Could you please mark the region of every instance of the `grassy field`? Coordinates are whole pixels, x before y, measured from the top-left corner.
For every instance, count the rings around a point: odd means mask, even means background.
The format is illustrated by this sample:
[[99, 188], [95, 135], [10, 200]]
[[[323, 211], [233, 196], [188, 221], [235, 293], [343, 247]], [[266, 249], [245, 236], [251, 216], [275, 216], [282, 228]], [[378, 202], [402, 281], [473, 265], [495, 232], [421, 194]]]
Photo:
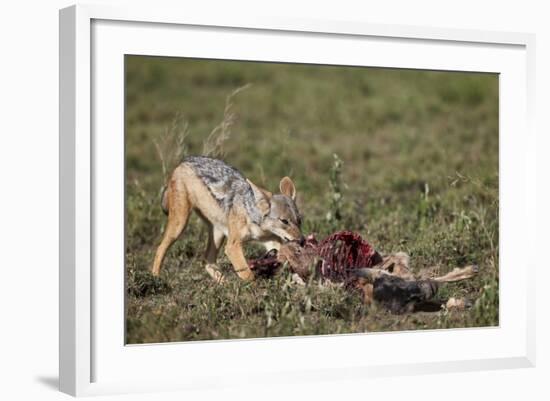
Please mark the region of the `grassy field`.
[[[127, 343], [133, 343], [427, 329], [498, 325], [498, 79], [497, 75], [387, 69], [271, 64], [126, 56], [126, 213]], [[148, 272], [166, 221], [160, 207], [160, 191], [168, 174], [182, 156], [208, 153], [222, 158], [258, 184], [275, 192], [281, 177], [288, 174], [296, 183], [299, 207], [304, 217], [303, 231], [322, 237], [338, 229], [356, 230], [382, 253], [409, 252], [413, 269], [436, 265], [442, 274], [455, 267], [476, 262], [482, 271], [475, 279], [446, 286], [440, 292], [440, 297], [464, 297], [474, 303], [468, 310], [393, 315], [377, 307], [366, 308], [356, 296], [338, 288], [325, 288], [314, 282], [304, 288], [292, 284], [288, 272], [283, 270], [276, 278], [245, 284], [232, 274], [224, 285], [216, 285], [203, 269], [201, 260], [206, 244], [206, 230], [194, 215], [181, 239], [169, 250], [160, 279], [154, 279]], [[259, 256], [263, 249], [253, 245], [247, 248], [247, 257]], [[231, 266], [221, 252], [220, 265], [229, 271]]]

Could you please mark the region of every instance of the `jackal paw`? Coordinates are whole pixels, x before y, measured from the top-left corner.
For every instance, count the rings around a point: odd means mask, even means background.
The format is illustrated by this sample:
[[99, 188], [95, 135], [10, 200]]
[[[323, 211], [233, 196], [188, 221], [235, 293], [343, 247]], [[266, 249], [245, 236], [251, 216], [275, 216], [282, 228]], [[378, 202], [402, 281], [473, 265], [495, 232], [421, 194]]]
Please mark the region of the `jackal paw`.
[[255, 275], [253, 271], [249, 269], [245, 270], [237, 271], [236, 272], [240, 279], [241, 279], [246, 282], [250, 282], [255, 280]]
[[219, 270], [218, 266], [214, 264], [208, 264], [204, 267], [207, 272], [214, 280], [217, 284], [223, 284], [225, 280], [223, 273]]

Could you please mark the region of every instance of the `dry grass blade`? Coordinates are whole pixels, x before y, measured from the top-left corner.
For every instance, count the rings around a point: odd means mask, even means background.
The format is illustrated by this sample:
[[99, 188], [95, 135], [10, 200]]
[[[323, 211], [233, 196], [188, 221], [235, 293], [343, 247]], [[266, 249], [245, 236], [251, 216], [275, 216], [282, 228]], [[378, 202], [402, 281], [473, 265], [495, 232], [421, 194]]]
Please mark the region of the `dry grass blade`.
[[170, 128], [166, 129], [159, 139], [153, 138], [153, 142], [155, 146], [161, 165], [163, 177], [163, 182], [165, 182], [168, 177], [169, 172], [180, 162], [186, 151], [185, 140], [189, 132], [189, 127], [187, 121], [185, 121], [182, 114], [178, 113], [175, 117]]
[[203, 155], [205, 156], [218, 157], [223, 158], [225, 155], [224, 143], [230, 138], [232, 125], [233, 126], [237, 119], [237, 115], [233, 109], [234, 104], [233, 101], [234, 97], [241, 92], [249, 88], [252, 84], [247, 84], [240, 87], [231, 92], [226, 98], [223, 118], [221, 122], [214, 128], [206, 139], [203, 144]]

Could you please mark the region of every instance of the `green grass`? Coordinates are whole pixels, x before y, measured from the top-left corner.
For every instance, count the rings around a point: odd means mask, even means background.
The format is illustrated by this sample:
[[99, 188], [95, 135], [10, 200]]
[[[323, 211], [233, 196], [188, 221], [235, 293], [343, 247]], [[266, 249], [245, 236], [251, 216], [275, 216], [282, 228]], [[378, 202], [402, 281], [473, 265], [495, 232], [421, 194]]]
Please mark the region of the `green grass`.
[[[498, 75], [389, 69], [273, 64], [126, 56], [126, 194], [127, 343], [132, 343], [444, 328], [498, 325]], [[339, 228], [357, 231], [383, 253], [402, 251], [410, 253], [413, 270], [438, 265], [442, 274], [455, 267], [476, 262], [482, 271], [475, 279], [448, 285], [441, 289], [441, 297], [464, 297], [475, 303], [466, 311], [392, 315], [376, 307], [366, 308], [357, 296], [338, 288], [323, 288], [314, 282], [303, 289], [291, 284], [286, 270], [275, 278], [246, 284], [231, 275], [224, 286], [215, 285], [203, 269], [201, 259], [206, 243], [206, 232], [196, 217], [191, 220], [184, 235], [168, 253], [160, 279], [154, 279], [147, 273], [166, 221], [160, 207], [160, 191], [165, 179], [158, 149], [169, 166], [186, 154], [202, 154], [209, 134], [216, 128], [231, 137], [214, 147], [214, 151], [256, 183], [274, 191], [284, 174], [293, 177], [298, 190], [298, 205], [304, 217], [303, 231], [322, 237]], [[262, 252], [256, 245], [246, 248], [249, 258]], [[237, 89], [251, 84], [229, 99], [230, 107], [226, 108], [227, 97]], [[228, 260], [220, 255], [221, 267], [230, 271]], [[183, 140], [178, 146], [173, 141], [179, 134]]]

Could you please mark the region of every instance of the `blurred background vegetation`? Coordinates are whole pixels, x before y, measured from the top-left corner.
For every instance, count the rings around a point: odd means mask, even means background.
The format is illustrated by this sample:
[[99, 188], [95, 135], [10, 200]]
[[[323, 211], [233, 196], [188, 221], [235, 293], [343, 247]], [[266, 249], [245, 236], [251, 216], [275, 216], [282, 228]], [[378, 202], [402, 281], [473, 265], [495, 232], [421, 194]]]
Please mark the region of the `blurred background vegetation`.
[[[126, 195], [127, 341], [131, 343], [268, 336], [498, 325], [498, 76], [493, 74], [207, 60], [136, 56], [126, 56], [125, 140], [126, 144]], [[456, 266], [477, 263], [482, 273], [474, 280], [453, 284], [441, 290], [441, 297], [456, 296], [471, 299], [473, 306], [464, 312], [441, 312], [398, 316], [365, 306], [341, 289], [293, 288], [284, 273], [273, 280], [244, 284], [233, 278], [223, 286], [215, 286], [200, 265], [206, 242], [206, 233], [196, 218], [169, 253], [160, 279], [152, 279], [147, 273], [166, 220], [160, 208], [160, 191], [171, 169], [185, 156], [206, 153], [222, 158], [256, 183], [275, 192], [280, 178], [288, 174], [297, 183], [299, 208], [304, 216], [303, 231], [322, 237], [340, 228], [357, 231], [383, 253], [402, 251], [410, 254], [413, 269], [434, 265], [443, 273]], [[249, 258], [262, 252], [252, 245], [247, 251]], [[229, 267], [227, 260], [220, 254], [222, 266]]]

